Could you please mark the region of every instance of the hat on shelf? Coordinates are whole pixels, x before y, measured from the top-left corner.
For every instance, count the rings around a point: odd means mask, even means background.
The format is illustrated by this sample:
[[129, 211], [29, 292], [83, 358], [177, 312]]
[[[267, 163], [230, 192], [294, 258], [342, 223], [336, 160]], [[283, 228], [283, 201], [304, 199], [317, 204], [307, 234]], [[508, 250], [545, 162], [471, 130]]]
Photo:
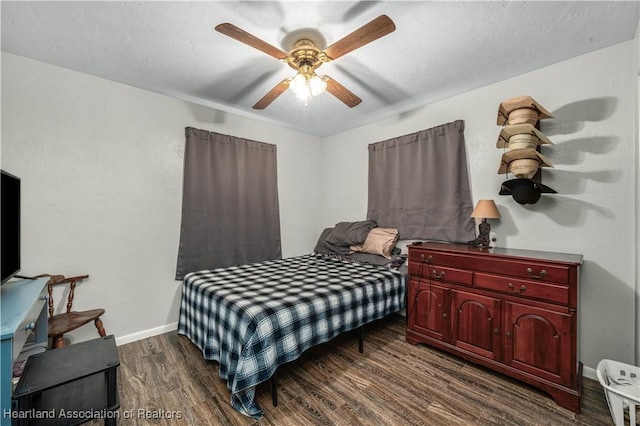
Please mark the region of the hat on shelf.
[[510, 150], [531, 148], [535, 149], [538, 145], [545, 144], [554, 144], [549, 139], [531, 124], [505, 125], [501, 131], [496, 146], [498, 148], [506, 148]]
[[508, 180], [502, 183], [499, 195], [511, 195], [515, 201], [521, 204], [535, 204], [539, 199], [542, 193], [557, 193], [555, 190], [539, 182], [528, 179], [517, 178], [515, 179]]
[[530, 96], [519, 96], [503, 101], [499, 106], [497, 121], [497, 125], [521, 124], [526, 123], [534, 125], [539, 120], [552, 117], [554, 116]]
[[553, 165], [540, 153], [535, 149], [530, 148], [526, 149], [518, 149], [505, 152], [502, 156], [500, 165], [498, 170], [498, 174], [506, 174], [508, 171], [518, 178], [526, 178], [531, 179], [535, 174], [539, 167], [553, 167]]

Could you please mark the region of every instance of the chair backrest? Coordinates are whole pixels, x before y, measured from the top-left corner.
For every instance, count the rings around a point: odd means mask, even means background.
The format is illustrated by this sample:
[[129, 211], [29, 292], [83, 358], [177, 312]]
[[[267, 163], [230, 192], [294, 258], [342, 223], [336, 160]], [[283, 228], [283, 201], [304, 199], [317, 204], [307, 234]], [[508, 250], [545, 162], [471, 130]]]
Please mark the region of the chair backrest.
[[67, 313], [71, 312], [74, 297], [74, 293], [76, 282], [88, 278], [89, 275], [84, 275], [69, 277], [68, 278], [63, 275], [56, 275], [42, 274], [41, 276], [50, 276], [48, 283], [47, 281], [48, 301], [48, 310], [49, 318], [54, 317], [54, 310], [53, 287], [57, 285], [69, 284], [69, 291], [67, 299], [66, 312]]

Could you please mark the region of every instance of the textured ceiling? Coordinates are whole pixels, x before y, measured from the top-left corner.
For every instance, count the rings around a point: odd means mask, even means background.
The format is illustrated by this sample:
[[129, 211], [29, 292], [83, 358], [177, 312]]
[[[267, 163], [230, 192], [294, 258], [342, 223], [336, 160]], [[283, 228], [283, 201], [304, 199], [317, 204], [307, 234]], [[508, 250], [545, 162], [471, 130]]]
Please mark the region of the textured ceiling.
[[[227, 1], [211, 2], [55, 2], [1, 1], [2, 50], [48, 63], [323, 137], [405, 112], [410, 109], [633, 38], [639, 21], [639, 2], [456, 1], [358, 2], [302, 1], [260, 2]], [[305, 28], [316, 29], [329, 45], [382, 14], [386, 14], [396, 23], [396, 31], [321, 67], [317, 73], [331, 76], [363, 100], [360, 105], [350, 109], [327, 92], [313, 99], [306, 106], [288, 90], [264, 110], [252, 110], [252, 106], [281, 80], [295, 73], [287, 65], [259, 51], [215, 31], [215, 24], [229, 22], [287, 52], [292, 33]]]

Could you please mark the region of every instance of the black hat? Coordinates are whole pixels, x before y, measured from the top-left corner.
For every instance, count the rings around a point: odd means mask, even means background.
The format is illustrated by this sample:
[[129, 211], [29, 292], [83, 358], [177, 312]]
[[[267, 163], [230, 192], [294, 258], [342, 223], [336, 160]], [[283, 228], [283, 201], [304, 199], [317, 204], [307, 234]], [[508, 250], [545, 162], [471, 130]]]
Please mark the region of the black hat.
[[551, 188], [531, 179], [517, 178], [518, 179], [513, 179], [503, 182], [499, 194], [502, 195], [512, 195], [513, 199], [520, 204], [535, 204], [539, 199], [542, 193], [558, 193]]

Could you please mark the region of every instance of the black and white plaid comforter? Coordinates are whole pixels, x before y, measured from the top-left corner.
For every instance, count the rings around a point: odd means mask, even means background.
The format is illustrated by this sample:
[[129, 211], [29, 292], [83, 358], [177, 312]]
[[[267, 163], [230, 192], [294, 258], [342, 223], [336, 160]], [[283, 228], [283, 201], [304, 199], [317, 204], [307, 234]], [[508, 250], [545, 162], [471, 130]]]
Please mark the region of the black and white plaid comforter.
[[185, 335], [202, 350], [205, 359], [219, 361], [219, 376], [226, 380], [231, 393], [231, 405], [244, 414], [254, 418], [261, 418], [262, 412], [254, 402], [256, 385], [270, 378], [279, 366], [296, 359], [306, 350], [316, 345], [330, 340], [340, 334], [404, 308], [406, 286], [404, 277], [398, 271], [374, 265], [355, 264], [314, 254], [191, 273], [184, 277], [178, 332]]

